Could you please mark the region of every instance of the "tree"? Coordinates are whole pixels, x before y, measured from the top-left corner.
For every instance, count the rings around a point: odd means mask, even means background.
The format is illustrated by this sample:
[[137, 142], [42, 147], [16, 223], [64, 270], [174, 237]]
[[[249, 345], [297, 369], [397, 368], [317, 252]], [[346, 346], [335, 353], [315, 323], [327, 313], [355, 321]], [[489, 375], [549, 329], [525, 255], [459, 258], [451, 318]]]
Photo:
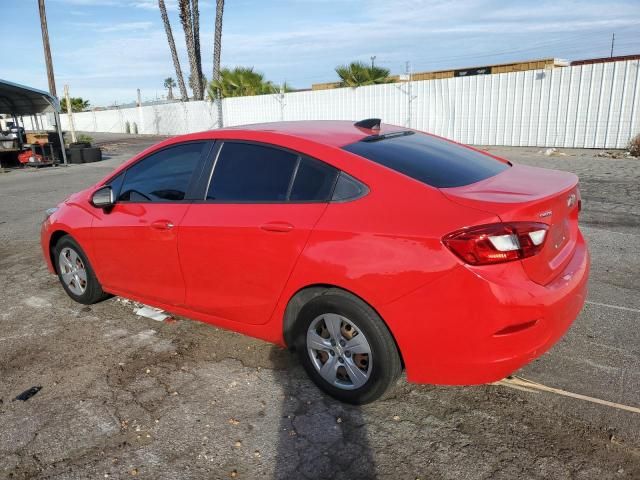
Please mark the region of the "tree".
[[[220, 82], [221, 54], [221, 42], [224, 5], [224, 0], [216, 0], [215, 30], [214, 35], [213, 64], [213, 75], [212, 80], [216, 82]], [[216, 99], [218, 118], [218, 127], [222, 128], [223, 124], [221, 96], [219, 92], [213, 97], [209, 91], [209, 96]]]
[[182, 101], [188, 101], [188, 94], [185, 86], [184, 79], [180, 65], [175, 43], [167, 13], [164, 0], [158, 0], [158, 3], [166, 34], [171, 53], [174, 66], [179, 87]]
[[[195, 86], [193, 78], [191, 75], [189, 75], [188, 80], [188, 84], [191, 89], [194, 90]], [[202, 73], [201, 77], [203, 86], [206, 85], [207, 85], [207, 78]]]
[[72, 112], [80, 112], [84, 111], [88, 109], [90, 105], [90, 102], [80, 97], [71, 97], [70, 100]]
[[[179, 15], [185, 35], [185, 40], [190, 66], [191, 75], [193, 79], [193, 96], [195, 100], [203, 100], [203, 88], [201, 75], [202, 71], [199, 50], [199, 39], [197, 42], [195, 33], [197, 32], [199, 37], [199, 17], [197, 0], [195, 2], [192, 10], [192, 2], [189, 0], [179, 0]], [[194, 10], [196, 13], [194, 18]]]
[[209, 97], [213, 99], [244, 96], [249, 96], [276, 93], [281, 89], [270, 81], [265, 80], [263, 74], [254, 71], [253, 67], [236, 67], [232, 69], [224, 68], [220, 69], [220, 78], [218, 81], [214, 80], [209, 84], [208, 91]]
[[172, 100], [174, 99], [173, 92], [173, 88], [175, 88], [176, 84], [173, 78], [169, 77], [164, 80], [164, 88], [168, 89], [167, 99]]
[[388, 69], [375, 66], [370, 66], [362, 62], [352, 62], [348, 65], [342, 65], [335, 68], [336, 72], [340, 78], [340, 87], [355, 87], [369, 85], [388, 83], [396, 81], [388, 76], [390, 72]]

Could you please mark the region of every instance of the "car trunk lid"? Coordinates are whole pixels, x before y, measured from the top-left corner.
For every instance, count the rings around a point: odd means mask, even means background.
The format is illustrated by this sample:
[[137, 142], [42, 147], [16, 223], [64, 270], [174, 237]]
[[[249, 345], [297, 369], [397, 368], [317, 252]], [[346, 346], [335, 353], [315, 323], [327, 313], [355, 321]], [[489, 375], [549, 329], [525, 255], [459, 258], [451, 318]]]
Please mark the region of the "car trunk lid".
[[482, 209], [497, 215], [504, 222], [516, 222], [525, 221], [545, 223], [549, 226], [543, 249], [536, 255], [521, 260], [522, 265], [528, 276], [535, 282], [544, 285], [553, 280], [569, 262], [575, 249], [578, 236], [578, 218], [579, 204], [578, 177], [570, 173], [520, 165], [515, 165], [497, 175], [466, 186], [440, 189], [448, 198], [457, 203]]

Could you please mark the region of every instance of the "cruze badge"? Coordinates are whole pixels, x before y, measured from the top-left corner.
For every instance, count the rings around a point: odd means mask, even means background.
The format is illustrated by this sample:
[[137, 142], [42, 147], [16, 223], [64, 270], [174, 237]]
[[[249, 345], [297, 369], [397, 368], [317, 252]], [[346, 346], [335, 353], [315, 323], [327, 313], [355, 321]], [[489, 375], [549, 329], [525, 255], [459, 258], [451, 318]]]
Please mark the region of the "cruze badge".
[[576, 202], [576, 194], [572, 193], [567, 198], [567, 205], [568, 207], [572, 207]]
[[542, 218], [548, 217], [552, 215], [552, 210], [548, 210], [539, 214], [539, 217]]

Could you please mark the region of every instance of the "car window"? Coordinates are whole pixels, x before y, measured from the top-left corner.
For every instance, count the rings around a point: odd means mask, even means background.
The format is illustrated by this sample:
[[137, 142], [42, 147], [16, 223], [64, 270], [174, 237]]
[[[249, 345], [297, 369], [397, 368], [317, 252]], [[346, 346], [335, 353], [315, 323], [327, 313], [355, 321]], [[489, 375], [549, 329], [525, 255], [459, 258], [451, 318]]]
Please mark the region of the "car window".
[[368, 191], [367, 187], [360, 182], [344, 172], [340, 172], [332, 196], [332, 201], [337, 202], [342, 202], [357, 199], [365, 195]]
[[193, 142], [170, 147], [150, 155], [127, 169], [117, 200], [132, 202], [167, 202], [184, 200], [187, 192], [188, 187], [200, 161], [205, 142]]
[[215, 163], [213, 176], [206, 196], [207, 200], [250, 202], [286, 201], [292, 177], [298, 161], [298, 155], [276, 148], [256, 144], [229, 142], [225, 142], [222, 146]]
[[331, 166], [319, 161], [304, 157], [302, 157], [299, 165], [296, 171], [294, 182], [289, 197], [290, 201], [328, 201], [331, 195], [338, 174], [338, 170]]
[[125, 171], [124, 171], [120, 173], [115, 177], [108, 181], [106, 185], [112, 186], [111, 187], [114, 198], [118, 198], [123, 182], [125, 174]]
[[427, 184], [438, 188], [455, 187], [471, 184], [495, 175], [508, 168], [509, 165], [484, 154], [458, 144], [434, 136], [408, 131], [394, 136], [377, 138], [369, 137], [363, 141], [347, 145], [343, 149], [356, 154], [406, 175]]

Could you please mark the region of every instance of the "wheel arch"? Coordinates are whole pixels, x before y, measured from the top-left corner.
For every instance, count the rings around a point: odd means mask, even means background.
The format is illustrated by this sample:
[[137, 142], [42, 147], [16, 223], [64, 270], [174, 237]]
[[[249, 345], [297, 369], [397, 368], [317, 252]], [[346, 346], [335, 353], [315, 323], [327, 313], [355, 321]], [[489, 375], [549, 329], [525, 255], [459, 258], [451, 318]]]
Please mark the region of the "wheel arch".
[[289, 349], [293, 349], [293, 342], [294, 328], [298, 315], [302, 309], [308, 302], [317, 297], [332, 291], [338, 290], [343, 293], [366, 305], [374, 311], [380, 318], [386, 327], [394, 341], [404, 369], [404, 362], [401, 350], [392, 330], [377, 309], [363, 298], [355, 293], [339, 286], [328, 284], [315, 284], [300, 288], [289, 300], [285, 309], [283, 320], [283, 337], [285, 344]]
[[55, 246], [63, 237], [67, 236], [71, 236], [67, 231], [59, 229], [53, 232], [50, 237], [49, 242], [49, 256], [54, 269], [57, 273], [57, 263], [54, 257], [54, 250]]

